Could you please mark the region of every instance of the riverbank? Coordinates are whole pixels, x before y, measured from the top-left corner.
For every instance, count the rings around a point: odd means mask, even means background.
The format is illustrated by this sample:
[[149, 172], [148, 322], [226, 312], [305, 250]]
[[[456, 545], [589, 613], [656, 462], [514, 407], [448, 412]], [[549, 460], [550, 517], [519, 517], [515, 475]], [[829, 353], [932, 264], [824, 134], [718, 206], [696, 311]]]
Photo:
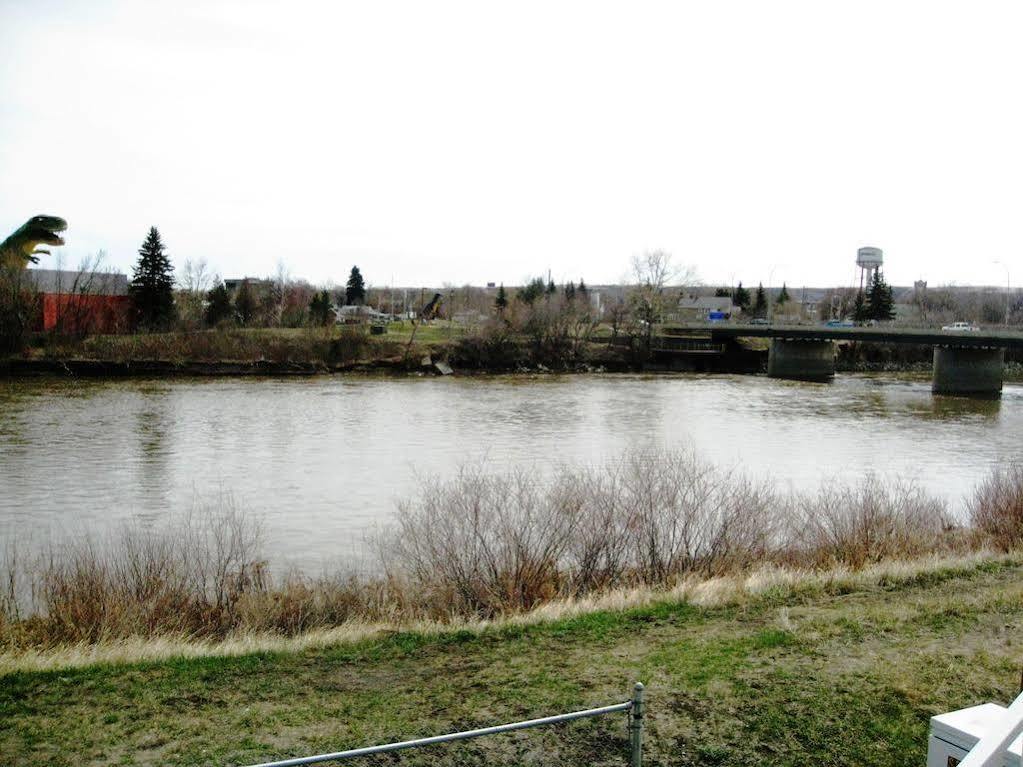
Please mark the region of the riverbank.
[[[576, 372], [678, 372], [751, 373], [766, 372], [768, 352], [764, 339], [749, 339], [730, 345], [722, 355], [642, 355], [641, 350], [622, 343], [611, 344], [607, 330], [587, 341], [557, 350], [537, 345], [528, 337], [498, 330], [469, 331], [452, 323], [412, 328], [411, 323], [399, 324], [377, 336], [362, 326], [286, 329], [224, 329], [183, 332], [99, 336], [71, 339], [39, 335], [21, 354], [0, 359], [0, 377], [28, 377], [44, 375], [109, 378], [169, 376], [303, 376], [357, 372], [393, 375]], [[932, 347], [852, 344], [836, 346], [837, 373], [931, 373]], [[1010, 354], [1005, 367], [1006, 381], [1023, 381], [1023, 362]]]
[[358, 372], [402, 375], [477, 373], [628, 371], [638, 369], [626, 350], [598, 341], [582, 343], [570, 353], [552, 355], [531, 349], [526, 338], [468, 333], [449, 322], [445, 327], [428, 326], [414, 330], [410, 323], [378, 336], [361, 326], [289, 329], [232, 329], [102, 336], [73, 339], [39, 335], [23, 353], [0, 359], [0, 376], [15, 377], [66, 375], [81, 377], [220, 376], [309, 375]]
[[[566, 605], [498, 623], [391, 631], [291, 645], [281, 641], [235, 655], [124, 663], [115, 659], [72, 670], [6, 673], [0, 685], [0, 763], [22, 765], [150, 765], [241, 764], [426, 735], [624, 700], [635, 679], [648, 685], [647, 758], [650, 764], [797, 764], [918, 765], [924, 762], [928, 719], [933, 714], [990, 700], [1006, 703], [1016, 695], [1019, 670], [1014, 638], [1023, 626], [1023, 564], [1011, 557], [879, 566], [853, 575], [799, 576], [766, 573], [742, 580], [716, 579], [673, 592], [626, 592], [590, 605]], [[400, 760], [406, 764], [624, 764], [627, 752], [624, 720], [608, 719], [415, 752]]]

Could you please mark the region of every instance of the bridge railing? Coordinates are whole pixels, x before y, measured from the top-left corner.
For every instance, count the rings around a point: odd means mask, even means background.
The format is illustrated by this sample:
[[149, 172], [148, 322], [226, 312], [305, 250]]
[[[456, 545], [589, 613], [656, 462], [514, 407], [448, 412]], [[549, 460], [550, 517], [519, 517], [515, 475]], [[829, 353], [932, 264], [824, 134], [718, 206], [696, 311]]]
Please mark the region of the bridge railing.
[[325, 762], [345, 760], [377, 754], [481, 737], [519, 730], [557, 724], [585, 718], [590, 718], [624, 712], [628, 714], [628, 726], [630, 737], [630, 767], [642, 767], [642, 744], [644, 725], [644, 686], [638, 682], [634, 687], [632, 699], [621, 703], [545, 717], [411, 740], [358, 748], [342, 751], [262, 763], [251, 767], [295, 767]]
[[726, 345], [710, 341], [682, 337], [656, 336], [651, 341], [651, 351], [675, 351], [715, 353], [723, 353]]

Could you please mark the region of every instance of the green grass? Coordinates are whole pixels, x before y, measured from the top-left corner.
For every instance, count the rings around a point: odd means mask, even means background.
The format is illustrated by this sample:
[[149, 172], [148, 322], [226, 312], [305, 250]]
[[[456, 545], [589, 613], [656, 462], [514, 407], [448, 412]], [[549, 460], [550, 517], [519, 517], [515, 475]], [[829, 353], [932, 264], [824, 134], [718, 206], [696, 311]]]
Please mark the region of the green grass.
[[[413, 633], [299, 653], [261, 654], [8, 675], [0, 679], [0, 765], [238, 764], [366, 745], [599, 705], [626, 699], [635, 679], [648, 684], [648, 765], [922, 765], [930, 715], [989, 700], [1006, 702], [1016, 694], [1019, 677], [1019, 638], [1023, 622], [1023, 567], [988, 566], [918, 579], [904, 584], [833, 594], [793, 592], [786, 601], [770, 595], [739, 606], [704, 609], [684, 604], [664, 604], [622, 612], [598, 612], [551, 623], [431, 636]], [[613, 717], [364, 760], [368, 764], [489, 764], [625, 765], [627, 752], [624, 717]]]

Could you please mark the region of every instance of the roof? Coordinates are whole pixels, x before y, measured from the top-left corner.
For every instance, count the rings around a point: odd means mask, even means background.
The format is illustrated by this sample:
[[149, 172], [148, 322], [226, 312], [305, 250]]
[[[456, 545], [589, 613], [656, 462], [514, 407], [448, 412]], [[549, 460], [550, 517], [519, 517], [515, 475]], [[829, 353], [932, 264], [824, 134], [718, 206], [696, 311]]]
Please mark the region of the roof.
[[350, 304], [334, 309], [335, 313], [342, 316], [387, 316], [382, 313], [375, 310], [371, 307], [364, 305], [356, 305]]
[[71, 270], [29, 269], [26, 273], [29, 279], [38, 291], [44, 293], [83, 293], [95, 295], [128, 295], [128, 281], [126, 275], [117, 273], [96, 272]]
[[678, 308], [683, 309], [696, 309], [710, 311], [723, 311], [727, 312], [733, 310], [732, 298], [727, 296], [722, 297], [716, 296], [686, 296], [679, 299], [678, 304]]

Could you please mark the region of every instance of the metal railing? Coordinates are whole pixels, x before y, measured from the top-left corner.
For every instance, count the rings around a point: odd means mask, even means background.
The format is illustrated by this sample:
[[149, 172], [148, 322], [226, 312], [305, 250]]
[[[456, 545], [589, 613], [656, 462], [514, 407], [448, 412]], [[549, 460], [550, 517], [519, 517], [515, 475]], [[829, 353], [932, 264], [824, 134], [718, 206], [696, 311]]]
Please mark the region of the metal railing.
[[563, 714], [406, 741], [359, 748], [344, 751], [263, 763], [248, 767], [295, 767], [331, 761], [338, 761], [376, 754], [408, 749], [549, 725], [621, 712], [629, 713], [630, 755], [630, 767], [642, 767], [642, 743], [644, 724], [644, 685], [636, 683], [631, 700], [621, 703]]

